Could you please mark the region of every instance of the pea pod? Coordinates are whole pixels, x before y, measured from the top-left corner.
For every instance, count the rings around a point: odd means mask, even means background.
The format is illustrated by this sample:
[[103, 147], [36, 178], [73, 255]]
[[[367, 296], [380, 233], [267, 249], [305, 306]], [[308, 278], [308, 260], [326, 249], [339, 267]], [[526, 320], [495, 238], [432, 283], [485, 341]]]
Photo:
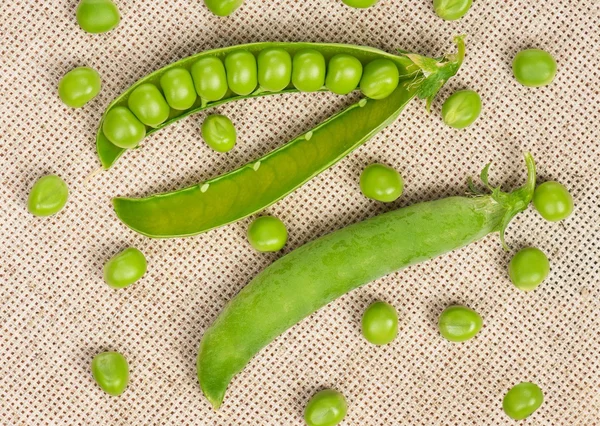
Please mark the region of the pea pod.
[[[260, 273], [228, 303], [201, 340], [197, 360], [197, 374], [203, 393], [216, 409], [221, 405], [231, 379], [244, 368], [251, 358], [283, 332], [317, 310], [346, 293], [378, 278], [403, 268], [436, 257], [474, 242], [493, 232], [500, 232], [502, 243], [504, 231], [512, 218], [527, 207], [532, 198], [535, 186], [535, 166], [533, 158], [527, 152], [525, 156], [528, 172], [527, 185], [507, 194], [494, 187], [491, 194], [471, 197], [453, 197], [417, 204], [390, 212], [347, 227], [310, 242], [279, 259]], [[481, 178], [487, 185], [487, 166]]]

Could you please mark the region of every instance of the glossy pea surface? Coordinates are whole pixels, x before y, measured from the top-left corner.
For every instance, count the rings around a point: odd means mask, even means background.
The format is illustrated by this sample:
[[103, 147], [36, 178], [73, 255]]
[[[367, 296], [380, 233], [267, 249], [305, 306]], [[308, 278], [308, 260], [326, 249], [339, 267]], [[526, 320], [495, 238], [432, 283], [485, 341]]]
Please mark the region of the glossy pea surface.
[[228, 152], [235, 146], [237, 135], [235, 127], [229, 118], [225, 116], [216, 114], [206, 117], [201, 127], [201, 131], [202, 137], [210, 148], [218, 152]]
[[270, 216], [262, 216], [253, 221], [248, 228], [247, 236], [250, 243], [254, 249], [260, 252], [272, 252], [281, 250], [287, 241], [288, 236], [287, 229], [283, 222], [277, 218]]
[[508, 391], [503, 400], [503, 409], [508, 416], [515, 420], [521, 420], [527, 418], [532, 414], [543, 404], [544, 398], [543, 392], [536, 383], [524, 382], [515, 386]]
[[450, 21], [459, 19], [465, 15], [468, 12], [472, 5], [472, 0], [433, 0], [434, 9], [437, 15], [442, 19]]
[[121, 106], [117, 106], [108, 111], [104, 119], [102, 129], [105, 136], [115, 145], [122, 148], [135, 148], [144, 138], [146, 133], [146, 129], [144, 125], [128, 108]]
[[109, 260], [104, 267], [104, 280], [110, 287], [117, 288], [125, 288], [137, 281], [146, 273], [147, 267], [146, 259], [143, 253], [134, 247], [129, 247]]
[[481, 113], [482, 106], [481, 99], [478, 93], [472, 90], [462, 90], [456, 92], [446, 99], [442, 107], [442, 117], [445, 124], [456, 129], [462, 129], [474, 123]]
[[540, 184], [536, 189], [534, 193], [533, 200], [534, 207], [544, 219], [553, 222], [559, 221], [565, 219], [571, 215], [574, 207], [573, 198], [565, 186], [557, 182], [551, 181]]
[[239, 51], [228, 54], [225, 60], [225, 65], [227, 76], [228, 86], [236, 94], [244, 96], [250, 94], [256, 89], [258, 82], [256, 57], [250, 51]]
[[548, 275], [550, 271], [550, 265], [547, 256], [540, 249], [533, 247], [528, 247], [519, 251], [514, 255], [509, 264], [509, 276], [514, 285], [521, 290], [530, 291], [538, 287]]
[[129, 108], [140, 121], [144, 124], [151, 127], [157, 127], [169, 118], [170, 108], [162, 94], [154, 84], [146, 83], [135, 88], [130, 95], [128, 101]]
[[473, 310], [464, 306], [450, 306], [444, 310], [440, 316], [438, 324], [440, 333], [445, 339], [454, 342], [460, 342], [468, 340], [474, 337], [482, 328], [483, 322], [479, 314]]
[[514, 76], [519, 83], [528, 87], [538, 87], [548, 85], [554, 81], [557, 69], [557, 64], [553, 57], [546, 51], [539, 49], [526, 49], [518, 53], [513, 60], [512, 67]]
[[118, 396], [124, 392], [129, 382], [129, 367], [126, 358], [121, 354], [117, 352], [104, 352], [95, 356], [92, 361], [91, 366], [92, 375], [97, 383], [103, 391], [112, 396]]
[[227, 16], [231, 14], [243, 4], [244, 0], [205, 0], [206, 5], [212, 13], [218, 16]]
[[362, 333], [366, 340], [375, 345], [384, 345], [390, 343], [396, 338], [398, 331], [398, 316], [395, 308], [391, 305], [381, 301], [377, 301], [370, 305], [363, 314], [362, 321]]
[[97, 96], [101, 89], [101, 77], [97, 71], [88, 67], [79, 67], [70, 71], [60, 80], [58, 88], [59, 97], [64, 104], [72, 108], [81, 108], [91, 100]]
[[328, 90], [339, 95], [344, 95], [349, 93], [356, 89], [360, 82], [363, 68], [361, 62], [352, 55], [340, 53], [333, 56], [328, 63], [326, 80], [325, 84]]
[[81, 0], [77, 8], [76, 15], [77, 20], [81, 28], [85, 31], [91, 33], [102, 33], [107, 32], [115, 28], [120, 23], [120, 13], [115, 3], [110, 0]]
[[336, 426], [343, 420], [347, 413], [347, 403], [344, 396], [338, 391], [330, 389], [325, 389], [315, 394], [308, 403], [305, 409], [304, 418], [307, 426]]
[[226, 72], [224, 64], [219, 58], [213, 57], [201, 58], [192, 65], [191, 72], [197, 94], [204, 100], [210, 102], [219, 100], [223, 98], [227, 92], [228, 86]]
[[160, 83], [163, 90], [168, 105], [174, 109], [179, 110], [185, 110], [191, 107], [195, 102], [197, 97], [192, 76], [186, 69], [180, 68], [169, 69], [161, 78]]
[[292, 71], [292, 59], [289, 53], [283, 49], [279, 48], [268, 48], [261, 51], [258, 56], [258, 82], [261, 88], [268, 91], [277, 92], [282, 90], [290, 84]]
[[376, 59], [370, 62], [365, 66], [360, 83], [360, 88], [363, 94], [368, 97], [374, 99], [382, 99], [388, 96], [395, 90], [399, 83], [399, 72], [395, 63], [388, 59]]
[[342, 2], [348, 6], [355, 8], [368, 8], [376, 4], [379, 0], [342, 0]]
[[56, 214], [66, 205], [68, 198], [68, 188], [66, 183], [59, 176], [53, 175], [48, 175], [39, 179], [33, 186], [29, 194], [27, 207], [31, 214], [42, 217]]
[[396, 200], [402, 195], [404, 182], [400, 174], [394, 168], [381, 164], [371, 164], [364, 169], [360, 177], [360, 187], [363, 194], [368, 198], [383, 202], [391, 202]]
[[318, 51], [311, 49], [302, 49], [294, 55], [293, 60], [292, 83], [297, 89], [303, 92], [312, 92], [320, 90], [324, 86], [326, 73], [326, 64], [324, 56]]

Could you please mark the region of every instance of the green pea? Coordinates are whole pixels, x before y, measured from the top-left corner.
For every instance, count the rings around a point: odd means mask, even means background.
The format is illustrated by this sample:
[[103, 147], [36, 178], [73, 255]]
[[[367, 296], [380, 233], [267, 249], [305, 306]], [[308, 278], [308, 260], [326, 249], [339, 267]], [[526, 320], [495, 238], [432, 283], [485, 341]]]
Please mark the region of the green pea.
[[368, 198], [383, 202], [391, 202], [396, 200], [402, 195], [404, 182], [400, 174], [394, 169], [388, 166], [381, 164], [371, 164], [364, 169], [360, 177], [360, 188], [364, 195]]
[[287, 241], [288, 235], [287, 230], [282, 221], [274, 217], [268, 216], [264, 216], [258, 218], [251, 223], [248, 229], [247, 236], [250, 243], [254, 249], [260, 252], [273, 252], [281, 250]]
[[463, 90], [456, 92], [446, 99], [442, 107], [442, 117], [445, 124], [456, 129], [462, 129], [472, 124], [479, 116], [482, 108], [481, 99], [477, 92], [470, 90]]
[[290, 54], [282, 48], [268, 48], [261, 51], [258, 56], [258, 82], [261, 88], [268, 91], [277, 92], [282, 90], [290, 84], [292, 71], [292, 60]]
[[343, 3], [351, 7], [358, 8], [367, 8], [372, 6], [376, 4], [379, 0], [342, 0]]
[[528, 382], [523, 382], [516, 385], [508, 391], [503, 400], [503, 408], [506, 414], [514, 420], [521, 420], [527, 418], [532, 414], [543, 404], [544, 398], [543, 392], [536, 384]]
[[42, 217], [56, 214], [66, 205], [68, 198], [68, 188], [63, 179], [55, 175], [48, 175], [39, 179], [33, 186], [29, 194], [28, 201], [28, 209], [31, 214]]
[[396, 338], [398, 331], [398, 316], [394, 307], [387, 303], [379, 301], [370, 305], [364, 313], [362, 319], [362, 333], [366, 340], [375, 345], [384, 345], [390, 343]]
[[125, 288], [137, 281], [147, 272], [147, 263], [144, 254], [139, 250], [133, 247], [126, 249], [109, 260], [104, 267], [104, 280], [111, 288]]
[[517, 81], [521, 84], [528, 87], [537, 87], [549, 85], [554, 80], [557, 69], [557, 64], [553, 57], [546, 51], [538, 49], [528, 49], [519, 52], [515, 57], [512, 64], [513, 73]]
[[228, 117], [221, 115], [209, 115], [204, 121], [201, 127], [201, 134], [206, 143], [214, 150], [218, 152], [229, 152], [235, 145], [237, 136], [235, 127]]
[[192, 65], [191, 72], [197, 94], [204, 100], [209, 102], [217, 101], [223, 98], [227, 92], [228, 88], [226, 72], [223, 63], [219, 58], [213, 57], [207, 57], [199, 60]]
[[101, 88], [101, 77], [97, 71], [88, 67], [79, 67], [70, 71], [60, 80], [58, 88], [59, 97], [64, 104], [72, 108], [78, 108], [82, 107], [91, 100], [97, 96]]
[[225, 65], [227, 76], [228, 86], [236, 94], [244, 96], [253, 92], [257, 86], [258, 82], [257, 77], [257, 64], [255, 56], [251, 53], [247, 51], [238, 51], [228, 54], [225, 60]]
[[555, 222], [565, 219], [572, 214], [574, 206], [572, 197], [566, 187], [557, 182], [549, 181], [538, 186], [534, 192], [533, 201], [534, 206], [541, 216], [548, 221]]
[[143, 123], [138, 120], [135, 116], [128, 108], [121, 106], [113, 107], [106, 115], [102, 127], [103, 132], [110, 142], [118, 147], [127, 149], [136, 147], [144, 138], [146, 133], [146, 129]]
[[363, 94], [368, 97], [374, 99], [382, 99], [387, 97], [395, 90], [399, 83], [399, 72], [395, 63], [388, 59], [375, 59], [366, 65], [360, 83], [360, 88]]
[[328, 90], [339, 95], [345, 95], [355, 90], [360, 82], [362, 74], [362, 65], [360, 61], [352, 55], [340, 53], [333, 56], [330, 60], [328, 66], [326, 80], [325, 84]]
[[293, 58], [292, 83], [299, 91], [306, 92], [311, 92], [320, 90], [324, 86], [326, 71], [326, 64], [324, 56], [318, 51], [311, 49], [302, 49], [295, 54]]
[[472, 5], [472, 0], [433, 0], [434, 9], [437, 15], [442, 19], [450, 21], [459, 19], [465, 15], [468, 12]]
[[460, 342], [468, 340], [474, 337], [482, 328], [483, 322], [479, 314], [473, 310], [463, 306], [450, 306], [442, 312], [439, 318], [439, 330], [442, 336], [448, 340], [454, 342]]
[[81, 28], [85, 31], [91, 33], [102, 33], [107, 32], [113, 29], [119, 24], [120, 18], [120, 14], [116, 5], [110, 0], [81, 0], [77, 8], [76, 15], [77, 20]]
[[509, 264], [509, 276], [514, 285], [521, 290], [526, 291], [531, 291], [538, 287], [548, 275], [550, 271], [550, 265], [547, 256], [539, 249], [532, 247], [528, 247], [517, 252], [511, 260]]
[[112, 396], [118, 396], [124, 392], [129, 382], [129, 367], [126, 358], [121, 354], [117, 352], [105, 352], [96, 355], [93, 359], [91, 365], [92, 374], [95, 380], [102, 390]]
[[205, 0], [206, 5], [212, 13], [218, 16], [227, 16], [231, 14], [243, 4], [244, 0]]
[[185, 110], [190, 108], [195, 102], [197, 97], [192, 77], [186, 69], [180, 68], [175, 68], [167, 71], [160, 79], [160, 84], [164, 93], [167, 102], [170, 107], [177, 110]]
[[315, 394], [308, 403], [305, 409], [304, 418], [307, 426], [336, 426], [343, 420], [347, 413], [347, 404], [343, 395], [338, 391], [330, 389], [325, 389]]
[[160, 91], [154, 84], [148, 83], [136, 87], [129, 96], [128, 103], [129, 108], [141, 122], [150, 127], [157, 127], [169, 118], [170, 108]]

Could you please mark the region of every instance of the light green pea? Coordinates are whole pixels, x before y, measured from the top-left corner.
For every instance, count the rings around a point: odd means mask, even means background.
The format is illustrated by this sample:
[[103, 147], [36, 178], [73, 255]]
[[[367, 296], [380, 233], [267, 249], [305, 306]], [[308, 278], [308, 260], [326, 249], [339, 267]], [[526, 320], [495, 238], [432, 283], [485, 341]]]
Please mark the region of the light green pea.
[[209, 115], [204, 121], [201, 127], [201, 134], [207, 145], [217, 152], [229, 152], [235, 145], [237, 136], [235, 127], [228, 117], [221, 115]]
[[134, 247], [129, 247], [109, 260], [104, 267], [104, 280], [111, 288], [125, 288], [137, 281], [146, 273], [147, 267], [146, 259], [143, 253]]
[[398, 331], [398, 316], [394, 307], [387, 303], [381, 301], [377, 301], [370, 305], [364, 313], [362, 319], [362, 333], [366, 340], [375, 345], [384, 345], [390, 343], [396, 338]]
[[260, 252], [272, 252], [281, 250], [287, 241], [288, 235], [286, 227], [280, 219], [269, 216], [264, 216], [258, 218], [251, 223], [248, 229], [247, 235], [250, 243], [254, 249]]
[[542, 391], [538, 385], [528, 382], [524, 382], [516, 385], [508, 391], [503, 400], [503, 409], [508, 416], [515, 420], [522, 420], [528, 417], [536, 411], [544, 402], [544, 396]]
[[56, 214], [66, 205], [68, 198], [68, 188], [66, 183], [59, 176], [53, 175], [48, 175], [39, 179], [33, 186], [29, 194], [28, 201], [28, 209], [31, 214], [42, 217]]
[[293, 85], [299, 90], [303, 92], [312, 92], [322, 89], [325, 83], [326, 69], [326, 62], [324, 56], [318, 51], [311, 49], [304, 49], [297, 52], [293, 57], [292, 78]]
[[243, 4], [244, 0], [205, 0], [206, 5], [212, 13], [218, 16], [227, 16], [231, 14]]
[[518, 53], [515, 57], [512, 64], [513, 73], [517, 81], [523, 85], [529, 87], [537, 87], [549, 85], [553, 82], [557, 71], [557, 66], [556, 62], [550, 53], [540, 49], [526, 49]]
[[342, 0], [343, 3], [351, 7], [358, 8], [368, 8], [376, 4], [379, 0]]
[[479, 314], [473, 310], [463, 306], [450, 306], [443, 311], [439, 319], [439, 329], [442, 336], [448, 340], [454, 342], [460, 342], [468, 340], [474, 337], [482, 329], [483, 322]]
[[192, 77], [186, 69], [180, 68], [175, 68], [167, 71], [160, 79], [160, 84], [165, 96], [167, 102], [170, 107], [177, 110], [185, 110], [190, 108], [195, 102], [197, 97]]
[[343, 395], [338, 391], [330, 389], [325, 389], [315, 394], [308, 403], [305, 409], [304, 418], [307, 426], [336, 426], [343, 420], [347, 413], [347, 403]]
[[110, 0], [81, 0], [77, 8], [76, 15], [78, 23], [83, 30], [90, 33], [102, 33], [110, 31], [118, 25], [120, 20], [120, 14], [116, 5]]
[[129, 108], [141, 122], [150, 127], [157, 127], [169, 118], [170, 108], [160, 91], [154, 84], [148, 83], [136, 87], [129, 96], [128, 103]]
[[371, 164], [364, 169], [360, 177], [360, 188], [364, 195], [368, 198], [383, 202], [393, 202], [402, 195], [404, 183], [401, 175], [394, 168], [381, 164]]
[[468, 12], [472, 5], [472, 0], [433, 0], [434, 9], [437, 15], [442, 19], [450, 21], [459, 19], [465, 15]]
[[374, 99], [382, 99], [387, 97], [395, 90], [399, 83], [399, 72], [395, 63], [388, 59], [375, 59], [366, 65], [364, 69], [360, 84], [360, 88], [363, 94], [368, 97]]
[[102, 127], [104, 135], [116, 146], [127, 149], [136, 147], [144, 138], [146, 133], [146, 129], [143, 123], [137, 119], [135, 115], [127, 108], [122, 106], [118, 106], [111, 109], [106, 115]]
[[352, 55], [340, 53], [333, 56], [328, 63], [326, 80], [325, 84], [328, 90], [339, 95], [345, 95], [356, 89], [361, 80], [363, 67], [360, 61]]
[[538, 287], [548, 275], [550, 271], [550, 265], [547, 257], [544, 252], [534, 247], [527, 247], [517, 252], [511, 260], [509, 264], [509, 276], [514, 285], [521, 290], [526, 291], [531, 291]]
[[112, 396], [118, 396], [124, 392], [129, 382], [129, 367], [126, 358], [121, 354], [117, 352], [106, 352], [96, 355], [93, 359], [91, 365], [92, 374], [95, 380], [102, 390]]
[[536, 188], [533, 198], [533, 202], [535, 209], [539, 212], [542, 217], [548, 221], [555, 222], [565, 219], [570, 216], [573, 211], [574, 206], [573, 199], [567, 188], [563, 185], [557, 182], [550, 181], [543, 183]]
[[228, 54], [225, 60], [225, 65], [227, 76], [228, 86], [236, 94], [244, 96], [253, 92], [256, 88], [258, 83], [257, 76], [257, 64], [255, 56], [251, 53], [247, 51], [238, 51]]
[[268, 48], [261, 51], [258, 56], [258, 82], [261, 88], [267, 91], [278, 92], [282, 90], [290, 84], [292, 71], [292, 60], [290, 54], [282, 48]]
[[445, 101], [442, 107], [442, 117], [445, 124], [456, 129], [461, 129], [473, 124], [480, 114], [482, 107], [481, 99], [478, 93], [472, 90], [462, 90], [454, 93]]
[[218, 101], [224, 97], [227, 92], [228, 88], [226, 72], [223, 63], [219, 58], [213, 57], [201, 58], [191, 66], [191, 73], [197, 94], [204, 100], [208, 102]]
[[82, 107], [91, 100], [97, 96], [101, 89], [101, 77], [97, 71], [88, 67], [79, 67], [70, 71], [60, 80], [58, 88], [59, 97], [64, 104], [72, 108], [78, 108]]

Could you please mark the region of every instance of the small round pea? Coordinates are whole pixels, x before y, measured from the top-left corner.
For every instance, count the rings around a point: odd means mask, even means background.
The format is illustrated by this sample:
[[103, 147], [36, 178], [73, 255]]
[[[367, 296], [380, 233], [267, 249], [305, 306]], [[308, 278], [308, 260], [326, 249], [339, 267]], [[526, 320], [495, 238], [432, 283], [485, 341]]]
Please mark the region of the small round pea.
[[251, 52], [245, 51], [238, 51], [228, 54], [225, 59], [225, 63], [228, 85], [231, 90], [236, 94], [244, 96], [253, 92], [256, 88], [258, 83], [257, 70], [257, 62], [255, 57]]
[[206, 5], [212, 13], [218, 16], [227, 16], [231, 14], [243, 4], [244, 0], [205, 0]]
[[482, 328], [483, 322], [479, 314], [473, 310], [463, 306], [458, 306], [454, 305], [447, 308], [443, 311], [439, 318], [439, 330], [442, 336], [446, 339], [453, 342], [460, 342], [468, 340], [474, 337]]
[[286, 228], [282, 221], [274, 217], [268, 216], [262, 216], [253, 221], [248, 228], [247, 236], [250, 243], [254, 249], [260, 252], [273, 252], [281, 250], [287, 241], [288, 235]]
[[326, 62], [324, 56], [318, 51], [311, 49], [304, 49], [297, 51], [293, 58], [292, 77], [292, 83], [299, 91], [306, 92], [312, 92], [320, 90], [325, 85], [326, 67]]
[[165, 99], [159, 90], [154, 84], [146, 83], [135, 88], [131, 93], [128, 100], [128, 104], [129, 108], [142, 123], [151, 127], [157, 127], [168, 119], [170, 112], [170, 108]]
[[396, 200], [402, 195], [404, 182], [400, 174], [394, 168], [381, 164], [371, 164], [364, 169], [360, 177], [360, 188], [364, 195], [368, 198], [383, 202], [391, 202]]
[[526, 49], [518, 53], [513, 60], [512, 67], [515, 78], [521, 84], [528, 87], [537, 87], [549, 85], [554, 80], [557, 69], [557, 64], [553, 57], [546, 51], [539, 49]]
[[161, 78], [160, 83], [161, 87], [163, 90], [168, 105], [174, 109], [179, 110], [185, 110], [190, 108], [195, 102], [197, 97], [192, 77], [186, 69], [180, 68], [169, 69]]
[[379, 0], [342, 0], [342, 2], [348, 6], [355, 8], [368, 8], [376, 4]]
[[48, 175], [39, 179], [33, 186], [29, 194], [28, 201], [28, 209], [31, 214], [42, 217], [56, 214], [66, 205], [68, 198], [68, 188], [66, 183], [59, 176], [53, 175]]
[[544, 279], [548, 276], [550, 269], [550, 265], [547, 257], [539, 248], [529, 247], [520, 250], [514, 255], [509, 264], [509, 276], [514, 285], [521, 290], [526, 291], [531, 291], [538, 287]]
[[527, 418], [532, 414], [543, 404], [544, 398], [543, 392], [536, 384], [528, 382], [523, 382], [516, 385], [508, 391], [503, 400], [503, 408], [506, 414], [514, 420], [521, 420]]
[[533, 202], [535, 209], [539, 212], [542, 217], [548, 221], [555, 222], [565, 219], [571, 215], [574, 206], [572, 197], [566, 187], [557, 182], [550, 181], [541, 184], [535, 190], [533, 198]]
[[344, 396], [338, 391], [330, 389], [325, 389], [315, 394], [308, 403], [305, 409], [304, 418], [307, 426], [336, 426], [343, 420], [347, 413], [347, 404]]
[[129, 367], [126, 358], [121, 354], [117, 352], [103, 352], [95, 356], [92, 361], [91, 366], [92, 374], [95, 380], [102, 390], [112, 396], [118, 396], [124, 392], [129, 382]]
[[77, 8], [76, 15], [77, 20], [81, 28], [85, 31], [91, 33], [102, 33], [107, 32], [115, 28], [120, 23], [120, 14], [116, 5], [110, 0], [81, 0]]
[[398, 316], [395, 308], [391, 305], [381, 301], [377, 301], [370, 305], [363, 314], [362, 321], [362, 333], [366, 340], [375, 345], [384, 345], [390, 343], [396, 338], [398, 331]]
[[146, 259], [143, 253], [136, 248], [132, 247], [126, 249], [109, 260], [104, 267], [104, 280], [111, 288], [125, 288], [137, 281], [146, 273], [147, 267]]
[[399, 72], [395, 63], [388, 59], [375, 59], [365, 66], [360, 83], [360, 88], [363, 94], [368, 97], [374, 99], [383, 99], [390, 95], [397, 87], [399, 83]]
[[445, 124], [456, 129], [462, 129], [472, 124], [479, 116], [482, 108], [481, 99], [477, 92], [470, 90], [462, 90], [456, 92], [446, 99], [442, 107], [442, 117]]
[[88, 67], [78, 67], [65, 74], [59, 83], [58, 90], [59, 96], [64, 104], [72, 108], [78, 108], [82, 107], [91, 100], [97, 96], [101, 89], [101, 77], [97, 71]]
[[208, 145], [214, 150], [218, 152], [229, 152], [235, 145], [237, 136], [235, 127], [228, 117], [221, 115], [209, 115], [204, 121], [201, 127], [201, 131], [202, 137]]
[[105, 136], [116, 146], [127, 149], [136, 147], [144, 138], [146, 134], [146, 129], [143, 123], [137, 119], [135, 115], [127, 108], [122, 106], [117, 106], [108, 111], [104, 119], [102, 129]]
[[228, 88], [226, 72], [223, 63], [219, 58], [213, 57], [201, 58], [191, 66], [191, 73], [197, 94], [204, 100], [208, 102], [216, 101], [222, 99], [227, 92]]
[[442, 19], [450, 21], [459, 19], [465, 15], [468, 12], [472, 5], [472, 0], [433, 0], [434, 9], [437, 15]]
[[268, 48], [261, 51], [258, 56], [258, 82], [261, 88], [268, 91], [277, 92], [282, 90], [290, 84], [292, 71], [292, 59], [289, 53], [283, 49], [279, 48]]
[[345, 95], [356, 89], [361, 80], [363, 67], [360, 61], [352, 55], [340, 53], [333, 56], [330, 60], [328, 64], [327, 74], [325, 84], [328, 90], [336, 94]]

